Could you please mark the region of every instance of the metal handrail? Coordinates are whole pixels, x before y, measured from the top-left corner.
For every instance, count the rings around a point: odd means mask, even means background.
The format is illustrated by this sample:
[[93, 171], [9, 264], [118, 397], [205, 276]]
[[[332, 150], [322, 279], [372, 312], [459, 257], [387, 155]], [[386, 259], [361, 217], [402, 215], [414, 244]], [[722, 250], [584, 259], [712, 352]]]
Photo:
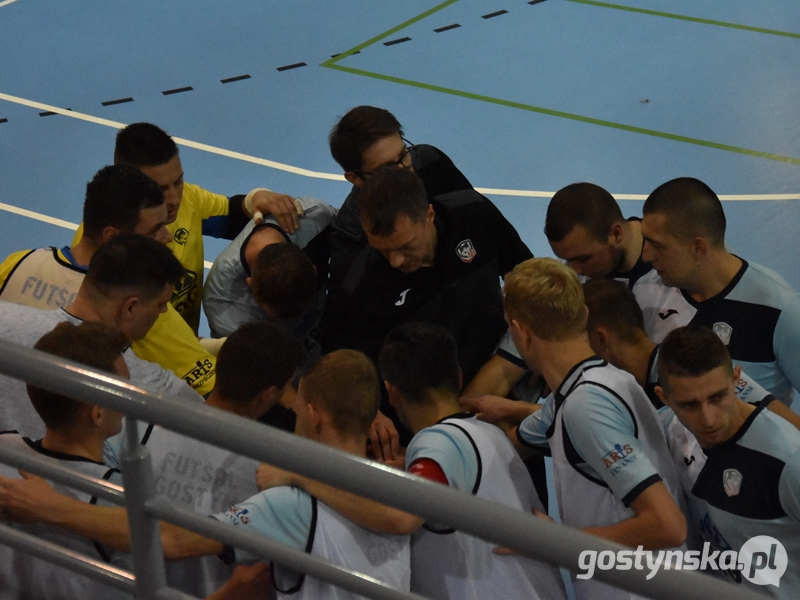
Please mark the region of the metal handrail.
[[[579, 554], [586, 550], [617, 552], [625, 547], [521, 512], [384, 466], [201, 404], [193, 404], [148, 392], [131, 384], [52, 356], [0, 340], [0, 372], [28, 381], [34, 385], [119, 411], [133, 418], [155, 423], [177, 432], [384, 503], [517, 550], [539, 561], [579, 571]], [[728, 600], [755, 600], [767, 597], [699, 573], [670, 570], [661, 571], [657, 580], [647, 580], [645, 571], [600, 570], [595, 573], [596, 579], [660, 600], [671, 600], [676, 597], [694, 600], [723, 596]], [[203, 526], [209, 519], [196, 515], [186, 515], [182, 523]], [[158, 502], [145, 503], [144, 512], [151, 515], [157, 512]]]

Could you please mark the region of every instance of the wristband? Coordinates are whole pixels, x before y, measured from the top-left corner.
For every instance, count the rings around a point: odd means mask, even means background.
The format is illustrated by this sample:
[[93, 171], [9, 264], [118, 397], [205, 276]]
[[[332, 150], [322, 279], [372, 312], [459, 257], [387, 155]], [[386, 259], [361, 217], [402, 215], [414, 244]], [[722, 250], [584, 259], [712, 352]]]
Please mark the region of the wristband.
[[255, 194], [261, 191], [270, 192], [269, 188], [255, 188], [247, 194], [243, 203], [244, 208], [249, 215], [254, 216], [253, 198]]

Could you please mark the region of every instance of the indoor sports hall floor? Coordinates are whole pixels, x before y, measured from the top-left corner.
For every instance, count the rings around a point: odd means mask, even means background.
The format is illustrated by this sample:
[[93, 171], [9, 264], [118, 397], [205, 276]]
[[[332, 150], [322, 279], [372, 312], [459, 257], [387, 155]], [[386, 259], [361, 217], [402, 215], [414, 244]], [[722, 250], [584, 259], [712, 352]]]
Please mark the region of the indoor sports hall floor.
[[[70, 224], [79, 223], [85, 184], [111, 157], [116, 128], [135, 121], [152, 121], [180, 140], [186, 180], [230, 196], [260, 185], [295, 195], [313, 195], [338, 206], [349, 191], [327, 149], [326, 135], [338, 117], [357, 104], [387, 107], [402, 121], [408, 140], [433, 144], [447, 152], [475, 186], [484, 190], [510, 219], [537, 256], [551, 254], [542, 233], [544, 209], [554, 190], [582, 179], [602, 185], [622, 201], [625, 214], [640, 215], [641, 200], [658, 185], [676, 176], [698, 176], [724, 197], [729, 223], [728, 245], [742, 256], [775, 269], [800, 290], [800, 273], [795, 265], [800, 245], [796, 231], [800, 218], [800, 6], [796, 0], [531, 0], [294, 0], [290, 2], [144, 0], [105, 2], [40, 0], [0, 0], [0, 254], [43, 245], [63, 245], [71, 239]], [[223, 246], [215, 240], [207, 243], [207, 261]]]

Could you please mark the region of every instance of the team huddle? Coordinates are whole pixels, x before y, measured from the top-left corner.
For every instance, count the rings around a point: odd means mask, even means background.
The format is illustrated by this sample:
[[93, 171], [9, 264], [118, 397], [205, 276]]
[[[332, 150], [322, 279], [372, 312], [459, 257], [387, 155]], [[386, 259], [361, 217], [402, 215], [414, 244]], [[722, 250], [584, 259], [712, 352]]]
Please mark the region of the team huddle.
[[[337, 121], [329, 136], [331, 153], [353, 188], [339, 209], [312, 197], [295, 198], [263, 188], [227, 197], [186, 182], [177, 146], [165, 131], [149, 123], [133, 123], [118, 132], [112, 161], [87, 184], [81, 225], [70, 246], [21, 250], [0, 263], [0, 338], [87, 365], [154, 392], [251, 419], [545, 519], [548, 504], [543, 456], [550, 455], [559, 521], [566, 525], [637, 550], [739, 551], [752, 537], [769, 536], [785, 549], [789, 564], [778, 586], [764, 586], [736, 565], [703, 567], [711, 575], [788, 600], [800, 593], [800, 417], [789, 408], [800, 383], [800, 298], [779, 275], [726, 250], [723, 204], [705, 183], [688, 177], [668, 181], [649, 194], [641, 217], [625, 218], [611, 194], [592, 183], [573, 183], [558, 191], [549, 202], [543, 230], [557, 259], [534, 258], [513, 226], [437, 147], [409, 143], [397, 118], [384, 109], [359, 105]], [[149, 449], [158, 494], [196, 512], [252, 531], [406, 591], [435, 599], [567, 599], [569, 585], [579, 600], [634, 599], [640, 596], [587, 577], [564, 582], [558, 569], [476, 537], [153, 425], [140, 424], [140, 443]], [[0, 445], [19, 449], [121, 485], [122, 415], [0, 375]], [[14, 526], [116, 567], [132, 570], [126, 510], [0, 464], [0, 508]], [[358, 598], [330, 584], [261, 562], [246, 551], [162, 522], [161, 533], [168, 585], [200, 598]], [[0, 545], [0, 598], [105, 599], [131, 597], [93, 580]], [[203, 235], [229, 239], [204, 281]], [[212, 336], [198, 339], [201, 311], [205, 312]]]

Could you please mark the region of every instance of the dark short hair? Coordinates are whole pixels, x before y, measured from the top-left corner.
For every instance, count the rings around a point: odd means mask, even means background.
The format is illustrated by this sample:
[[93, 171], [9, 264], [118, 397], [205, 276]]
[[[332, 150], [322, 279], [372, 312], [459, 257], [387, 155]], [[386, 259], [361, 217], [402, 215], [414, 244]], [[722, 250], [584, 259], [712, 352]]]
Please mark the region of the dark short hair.
[[380, 403], [380, 383], [377, 371], [371, 360], [364, 354], [355, 350], [341, 349], [319, 357], [304, 371], [300, 381], [300, 389], [306, 402], [321, 406], [331, 417], [334, 428], [341, 433], [356, 436], [363, 436], [365, 440], [370, 426], [377, 414]]
[[283, 388], [293, 377], [303, 357], [303, 350], [301, 344], [291, 332], [280, 323], [245, 323], [230, 335], [222, 346], [217, 357], [215, 390], [228, 401], [245, 404], [270, 387]]
[[364, 184], [359, 192], [358, 205], [361, 222], [368, 234], [379, 236], [387, 236], [394, 232], [397, 219], [404, 214], [416, 223], [423, 222], [427, 213], [429, 201], [424, 185], [417, 175], [411, 170], [392, 167], [381, 167]]
[[715, 192], [706, 184], [695, 178], [683, 177], [666, 182], [654, 190], [646, 200], [643, 209], [643, 214], [666, 214], [670, 234], [680, 239], [692, 239], [699, 236], [708, 239], [715, 247], [723, 246], [726, 228], [726, 219], [721, 202]]
[[83, 211], [84, 235], [94, 242], [99, 242], [103, 230], [110, 226], [125, 231], [133, 231], [138, 223], [141, 210], [162, 205], [164, 201], [163, 193], [159, 185], [136, 168], [125, 165], [116, 165], [103, 167], [87, 185]]
[[318, 282], [312, 261], [298, 246], [290, 243], [267, 244], [256, 256], [251, 271], [251, 284], [253, 295], [259, 303], [267, 306], [281, 318], [294, 318], [302, 316], [307, 310], [318, 291]]
[[329, 143], [332, 156], [345, 172], [361, 170], [363, 152], [379, 140], [393, 134], [403, 135], [402, 127], [392, 113], [385, 109], [369, 106], [359, 106], [352, 109], [334, 126], [329, 135]]
[[88, 269], [82, 285], [87, 285], [104, 296], [110, 296], [119, 290], [135, 290], [137, 294], [145, 298], [156, 298], [167, 284], [176, 285], [185, 273], [183, 266], [167, 247], [146, 236], [132, 233], [120, 233], [102, 244], [92, 255]]
[[168, 163], [178, 154], [178, 148], [174, 141], [165, 131], [153, 124], [144, 122], [129, 124], [118, 132], [114, 152], [114, 163], [128, 165], [139, 168], [157, 166]]
[[592, 330], [600, 326], [609, 328], [617, 334], [623, 342], [636, 343], [646, 335], [642, 311], [635, 297], [626, 284], [620, 281], [602, 278], [596, 278], [583, 283], [584, 300], [588, 308], [587, 330]]
[[611, 194], [601, 187], [591, 183], [582, 182], [569, 185], [556, 192], [548, 205], [544, 232], [548, 240], [552, 242], [560, 242], [578, 225], [584, 227], [591, 237], [600, 242], [606, 242], [612, 225], [624, 219], [618, 204]]
[[[125, 335], [99, 322], [84, 322], [77, 325], [67, 322], [61, 322], [51, 331], [45, 334], [34, 344], [34, 348], [116, 376], [115, 363], [126, 349], [129, 342]], [[84, 402], [28, 384], [26, 384], [28, 394], [34, 408], [48, 429], [63, 430], [75, 424], [81, 412], [90, 405]]]
[[430, 391], [443, 390], [456, 395], [460, 392], [460, 372], [456, 342], [450, 331], [443, 327], [429, 323], [417, 322], [397, 326], [389, 332], [380, 351], [379, 362], [381, 377], [393, 385], [411, 402], [422, 404], [428, 401]]
[[733, 371], [732, 361], [727, 349], [721, 339], [709, 328], [696, 325], [689, 325], [671, 331], [661, 344], [658, 357], [658, 369], [660, 386], [668, 390], [669, 376], [684, 377], [698, 377], [719, 367], [724, 367], [725, 371], [732, 375]]

